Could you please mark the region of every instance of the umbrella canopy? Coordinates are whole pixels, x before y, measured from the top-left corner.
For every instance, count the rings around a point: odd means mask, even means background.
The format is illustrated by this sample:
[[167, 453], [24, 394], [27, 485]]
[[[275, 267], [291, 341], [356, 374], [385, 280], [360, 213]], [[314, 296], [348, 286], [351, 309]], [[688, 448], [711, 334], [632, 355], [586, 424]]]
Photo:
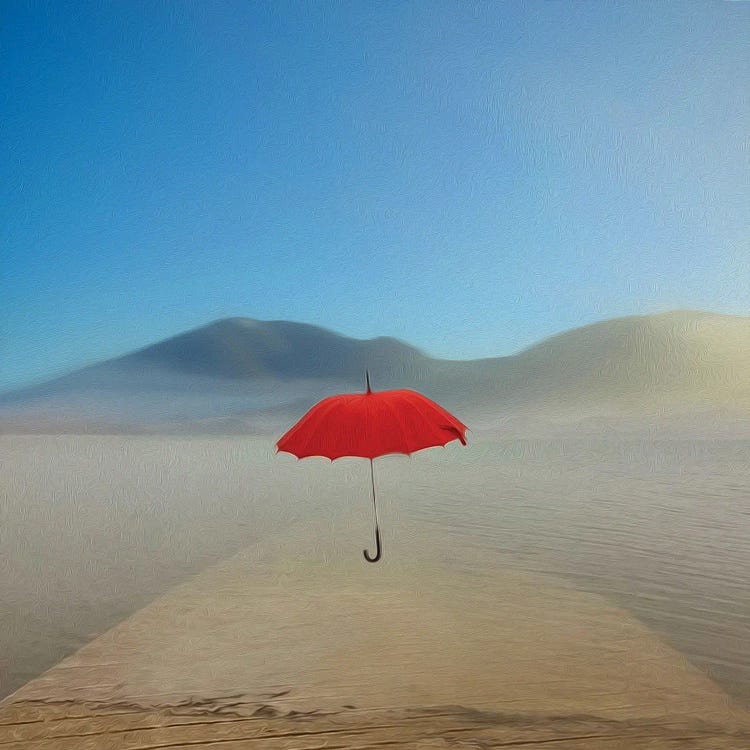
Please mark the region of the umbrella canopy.
[[381, 550], [372, 462], [374, 458], [388, 454], [411, 454], [424, 448], [443, 446], [456, 439], [466, 446], [466, 426], [439, 405], [415, 391], [404, 389], [372, 392], [367, 373], [367, 391], [363, 394], [342, 394], [326, 398], [317, 404], [277, 442], [277, 451], [289, 453], [299, 458], [321, 456], [334, 460], [344, 456], [370, 458], [373, 505], [375, 513], [377, 553], [372, 557], [364, 550], [365, 558], [372, 563], [380, 559]]

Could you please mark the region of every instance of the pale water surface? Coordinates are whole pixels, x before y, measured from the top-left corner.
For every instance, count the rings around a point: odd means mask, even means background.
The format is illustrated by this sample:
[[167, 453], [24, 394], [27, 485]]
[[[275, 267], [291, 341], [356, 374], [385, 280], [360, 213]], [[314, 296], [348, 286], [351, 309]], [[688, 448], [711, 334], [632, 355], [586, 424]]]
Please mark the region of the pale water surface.
[[[750, 704], [750, 476], [747, 460], [750, 441], [578, 437], [528, 440], [498, 439], [479, 434], [466, 449], [457, 444], [408, 457], [390, 456], [376, 461], [384, 545], [391, 566], [409, 568], [448, 560], [459, 571], [486, 577], [508, 568], [550, 574], [580, 589], [600, 593], [631, 611], [746, 705]], [[368, 462], [346, 458], [333, 464], [320, 458], [299, 462], [287, 455], [274, 455], [272, 439], [255, 437], [200, 438], [97, 436], [1, 436], [0, 441], [0, 695], [7, 694], [188, 576], [262, 539], [266, 545], [302, 527], [311, 549], [355, 557], [372, 544]]]

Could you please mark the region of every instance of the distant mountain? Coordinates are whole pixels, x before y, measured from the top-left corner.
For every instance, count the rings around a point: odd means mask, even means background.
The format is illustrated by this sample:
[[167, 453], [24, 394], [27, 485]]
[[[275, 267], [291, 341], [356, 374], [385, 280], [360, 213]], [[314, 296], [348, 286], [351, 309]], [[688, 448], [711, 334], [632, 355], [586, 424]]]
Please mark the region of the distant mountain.
[[219, 380], [234, 382], [257, 380], [329, 379], [362, 383], [366, 368], [390, 378], [403, 374], [415, 363], [427, 358], [416, 349], [395, 339], [383, 337], [367, 340], [352, 339], [312, 325], [282, 321], [260, 321], [244, 318], [230, 318], [181, 334], [126, 355], [84, 368], [41, 385], [15, 392], [12, 396], [32, 397], [86, 386], [107, 387], [116, 375], [118, 389], [124, 378], [129, 378], [132, 385], [149, 381], [148, 375], [159, 374], [165, 383], [184, 378]]
[[750, 318], [691, 311], [677, 311], [657, 315], [628, 317], [601, 322], [556, 335], [513, 356], [467, 361], [437, 360], [393, 338], [352, 339], [321, 328], [299, 323], [232, 318], [214, 323], [34, 387], [0, 396], [0, 430], [157, 430], [242, 431], [298, 415], [318, 399], [338, 391], [363, 389], [364, 371], [369, 368], [375, 389], [413, 387], [459, 411], [490, 418], [512, 414], [594, 416], [614, 412], [684, 412], [719, 410], [750, 414]]
[[363, 388], [366, 368], [370, 370], [373, 383], [382, 388], [413, 381], [413, 373], [424, 369], [419, 363], [431, 361], [414, 348], [392, 338], [352, 339], [312, 325], [288, 322], [230, 318], [193, 330], [115, 359], [92, 365], [39, 385], [0, 395], [0, 431], [142, 431], [194, 429], [211, 432], [222, 429], [235, 430], [243, 424], [273, 421], [274, 414], [281, 418], [307, 407], [332, 391]]
[[282, 321], [263, 322], [244, 318], [233, 318], [216, 322], [203, 328], [180, 335], [113, 361], [114, 366], [154, 366], [185, 374], [234, 379], [271, 377], [276, 378], [313, 378], [352, 379], [361, 383], [365, 368], [370, 367], [390, 376], [403, 372], [415, 362], [426, 358], [418, 350], [393, 338], [381, 337], [368, 340], [352, 339], [312, 325]]

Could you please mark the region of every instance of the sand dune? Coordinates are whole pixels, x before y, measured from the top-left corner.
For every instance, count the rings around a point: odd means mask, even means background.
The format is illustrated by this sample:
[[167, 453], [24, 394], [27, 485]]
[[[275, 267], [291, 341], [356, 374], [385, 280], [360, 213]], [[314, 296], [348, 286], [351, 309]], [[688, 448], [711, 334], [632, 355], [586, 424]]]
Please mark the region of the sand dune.
[[437, 360], [395, 339], [354, 340], [314, 326], [278, 321], [227, 319], [35, 387], [0, 396], [0, 429], [4, 432], [246, 432], [261, 429], [265, 423], [281, 427], [291, 409], [298, 416], [326, 394], [362, 388], [364, 370], [369, 367], [376, 388], [412, 387], [475, 419], [488, 415], [530, 415], [547, 419], [558, 417], [573, 419], [634, 415], [642, 419], [699, 412], [714, 417], [750, 415], [750, 318], [686, 311], [605, 321], [559, 334], [513, 356], [471, 361]]

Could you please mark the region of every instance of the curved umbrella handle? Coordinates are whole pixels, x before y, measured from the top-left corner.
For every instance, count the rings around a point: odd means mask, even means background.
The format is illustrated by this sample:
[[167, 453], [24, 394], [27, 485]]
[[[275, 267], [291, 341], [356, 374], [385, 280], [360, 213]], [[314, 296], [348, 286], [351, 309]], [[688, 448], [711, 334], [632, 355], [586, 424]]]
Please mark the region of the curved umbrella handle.
[[376, 545], [376, 554], [371, 557], [367, 550], [363, 550], [363, 554], [366, 560], [371, 563], [375, 563], [380, 559], [381, 555], [381, 544], [379, 530], [377, 524], [375, 529]]
[[[372, 496], [375, 524], [376, 552], [374, 556], [370, 556], [367, 550], [363, 550], [364, 557], [368, 562], [373, 563], [377, 562], [381, 557], [381, 543], [379, 531], [379, 527], [376, 501], [376, 497], [374, 479], [373, 459], [370, 460]], [[369, 385], [369, 378], [368, 380], [368, 387]]]

